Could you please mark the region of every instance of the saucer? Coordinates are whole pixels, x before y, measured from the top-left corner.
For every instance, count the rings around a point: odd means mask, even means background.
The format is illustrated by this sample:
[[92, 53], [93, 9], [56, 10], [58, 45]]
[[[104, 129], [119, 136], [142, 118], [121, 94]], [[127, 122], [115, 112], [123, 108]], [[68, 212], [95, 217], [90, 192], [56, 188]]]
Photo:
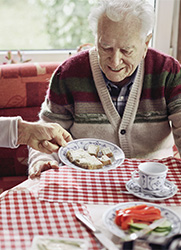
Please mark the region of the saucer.
[[149, 193], [144, 193], [141, 191], [141, 187], [131, 179], [126, 183], [126, 187], [127, 191], [137, 197], [147, 200], [162, 200], [167, 199], [174, 196], [177, 192], [177, 186], [173, 183], [167, 180], [166, 179], [165, 183], [166, 188], [170, 190], [170, 192], [166, 195], [160, 197], [156, 197], [153, 195]]

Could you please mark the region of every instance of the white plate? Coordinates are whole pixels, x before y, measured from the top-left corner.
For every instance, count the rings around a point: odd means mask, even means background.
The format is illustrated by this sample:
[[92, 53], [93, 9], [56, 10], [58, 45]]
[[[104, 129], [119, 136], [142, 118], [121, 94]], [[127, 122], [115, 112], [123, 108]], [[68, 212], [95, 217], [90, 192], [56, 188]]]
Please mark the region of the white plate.
[[139, 185], [132, 181], [132, 179], [126, 183], [126, 189], [132, 194], [137, 197], [147, 200], [151, 201], [162, 200], [167, 199], [174, 196], [175, 195], [177, 191], [177, 187], [174, 183], [167, 180], [165, 181], [165, 185], [170, 191], [167, 196], [159, 197], [155, 197], [154, 195], [150, 194], [146, 194], [141, 191], [141, 187]]
[[85, 241], [85, 239], [66, 238], [52, 236], [40, 235], [36, 235], [33, 239], [31, 250], [47, 249], [48, 250], [57, 249], [66, 250], [70, 249], [71, 250], [87, 250], [88, 248], [88, 242]]
[[[61, 147], [58, 152], [58, 155], [60, 159], [64, 164], [76, 169], [78, 169], [84, 171], [92, 171], [97, 172], [101, 171], [105, 171], [113, 169], [119, 166], [124, 162], [125, 156], [122, 150], [116, 145], [110, 142], [104, 140], [89, 138], [83, 138], [85, 139], [80, 139], [74, 140], [68, 143], [66, 147]], [[113, 154], [112, 160], [112, 164], [104, 166], [100, 169], [95, 169], [91, 170], [82, 168], [77, 166], [69, 161], [66, 156], [67, 151], [71, 149], [77, 149], [82, 148], [86, 151], [89, 145], [89, 144], [93, 144], [98, 145], [103, 148], [105, 147], [109, 147], [111, 150]]]
[[181, 221], [177, 214], [172, 211], [171, 210], [160, 206], [156, 204], [148, 203], [144, 202], [129, 202], [127, 203], [120, 203], [112, 207], [106, 211], [103, 215], [103, 221], [108, 230], [114, 234], [115, 235], [122, 238], [125, 237], [125, 231], [124, 231], [118, 226], [114, 223], [116, 212], [117, 210], [126, 208], [137, 205], [144, 204], [148, 205], [149, 206], [153, 206], [160, 209], [162, 216], [168, 219], [167, 220], [171, 222], [172, 228], [171, 232], [166, 236], [164, 237], [169, 237], [176, 234], [179, 234], [181, 229]]

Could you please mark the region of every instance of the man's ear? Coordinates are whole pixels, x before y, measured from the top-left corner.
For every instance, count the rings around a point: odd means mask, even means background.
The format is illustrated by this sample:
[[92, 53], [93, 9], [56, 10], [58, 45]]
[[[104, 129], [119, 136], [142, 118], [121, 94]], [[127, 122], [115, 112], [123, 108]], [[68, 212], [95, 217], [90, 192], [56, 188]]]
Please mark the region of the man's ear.
[[143, 56], [144, 59], [146, 55], [148, 49], [149, 43], [152, 37], [152, 33], [148, 34], [150, 35], [147, 35], [145, 42], [145, 48]]
[[148, 48], [148, 46], [150, 41], [152, 37], [152, 33], [148, 34], [150, 35], [147, 35], [145, 43]]

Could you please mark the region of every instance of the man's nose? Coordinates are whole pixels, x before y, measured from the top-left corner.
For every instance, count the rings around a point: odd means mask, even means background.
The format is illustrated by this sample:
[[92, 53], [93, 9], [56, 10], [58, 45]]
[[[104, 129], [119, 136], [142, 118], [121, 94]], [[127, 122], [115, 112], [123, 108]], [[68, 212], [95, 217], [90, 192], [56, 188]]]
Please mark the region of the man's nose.
[[113, 52], [111, 58], [111, 62], [112, 66], [116, 68], [117, 67], [122, 63], [122, 56], [123, 56], [121, 52], [122, 51], [117, 50]]

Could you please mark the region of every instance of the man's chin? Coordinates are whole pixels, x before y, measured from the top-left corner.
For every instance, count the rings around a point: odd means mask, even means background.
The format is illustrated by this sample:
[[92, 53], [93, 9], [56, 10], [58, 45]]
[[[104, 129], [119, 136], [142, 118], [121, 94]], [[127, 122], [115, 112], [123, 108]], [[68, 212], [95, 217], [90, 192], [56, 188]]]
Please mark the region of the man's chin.
[[127, 75], [120, 71], [121, 72], [116, 72], [110, 71], [112, 72], [108, 71], [110, 72], [106, 72], [106, 74], [105, 74], [108, 79], [112, 82], [119, 82], [123, 80], [127, 77]]
[[107, 79], [114, 83], [117, 83], [125, 79], [127, 77], [125, 76], [111, 76], [109, 75], [105, 77], [109, 78]]

